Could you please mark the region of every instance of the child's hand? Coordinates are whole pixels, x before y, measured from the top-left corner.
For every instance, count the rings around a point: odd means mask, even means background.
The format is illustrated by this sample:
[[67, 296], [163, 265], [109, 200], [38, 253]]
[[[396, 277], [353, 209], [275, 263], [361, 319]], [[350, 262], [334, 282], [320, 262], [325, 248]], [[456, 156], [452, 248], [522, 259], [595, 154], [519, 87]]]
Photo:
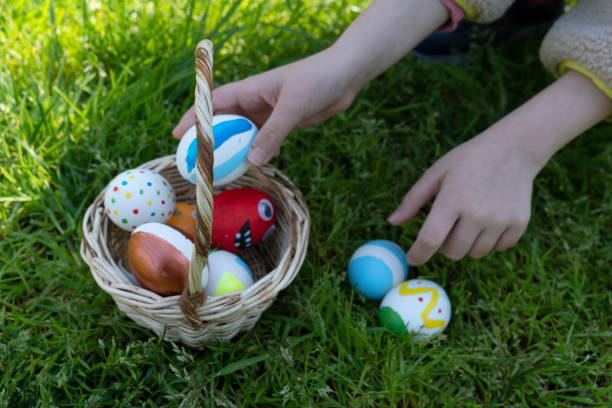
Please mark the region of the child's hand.
[[[351, 87], [347, 76], [338, 62], [326, 50], [299, 61], [214, 89], [212, 96], [214, 114], [233, 113], [247, 117], [261, 128], [252, 144], [248, 159], [255, 164], [263, 164], [279, 153], [282, 142], [291, 131], [318, 123], [346, 109], [352, 102], [357, 90]], [[184, 133], [195, 121], [194, 113], [190, 109], [173, 132], [176, 137], [181, 137]]]
[[[263, 164], [279, 153], [281, 143], [292, 130], [316, 124], [347, 108], [363, 85], [378, 75], [408, 52], [425, 37], [448, 19], [449, 12], [441, 2], [428, 0], [375, 0], [351, 25], [331, 47], [310, 57], [237, 82], [231, 83], [214, 90], [212, 96], [214, 114], [233, 113], [244, 115], [253, 121], [261, 128], [253, 143], [247, 159], [256, 164]], [[183, 117], [172, 133], [179, 139], [195, 122], [195, 112], [191, 108]]]
[[400, 224], [412, 218], [428, 200], [436, 196], [432, 208], [407, 256], [413, 265], [424, 264], [439, 248], [447, 257], [457, 260], [468, 254], [475, 258], [484, 256], [493, 249], [503, 250], [516, 243], [526, 228], [529, 219], [533, 179], [554, 153], [574, 138], [601, 120], [612, 115], [612, 99], [607, 96], [587, 77], [577, 72], [569, 70], [555, 82], [477, 137], [453, 149], [434, 164], [410, 190], [399, 207], [389, 218], [389, 223]]
[[438, 160], [408, 192], [400, 206], [388, 219], [393, 224], [404, 223], [417, 214], [423, 205], [436, 195], [435, 201], [413, 245], [407, 255], [411, 264], [418, 265], [427, 261], [438, 249], [450, 259], [459, 260], [467, 254], [475, 258], [483, 257], [493, 249], [504, 250], [516, 243], [524, 231], [529, 221], [533, 179], [540, 169], [521, 155], [497, 145], [485, 133], [455, 148]]

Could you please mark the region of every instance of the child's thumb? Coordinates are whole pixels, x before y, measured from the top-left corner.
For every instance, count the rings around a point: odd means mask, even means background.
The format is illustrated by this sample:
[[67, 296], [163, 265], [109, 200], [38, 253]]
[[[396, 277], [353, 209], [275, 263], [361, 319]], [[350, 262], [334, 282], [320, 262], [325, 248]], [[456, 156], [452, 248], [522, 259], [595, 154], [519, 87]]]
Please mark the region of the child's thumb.
[[178, 139], [182, 138], [185, 133], [195, 124], [195, 111], [193, 105], [183, 116], [180, 120], [178, 125], [174, 129], [172, 132], [173, 136]]
[[300, 119], [298, 114], [291, 108], [279, 101], [268, 119], [255, 137], [248, 154], [248, 160], [255, 165], [262, 165], [268, 162], [272, 158], [276, 156], [280, 153], [280, 147], [283, 141], [286, 137], [296, 126]]

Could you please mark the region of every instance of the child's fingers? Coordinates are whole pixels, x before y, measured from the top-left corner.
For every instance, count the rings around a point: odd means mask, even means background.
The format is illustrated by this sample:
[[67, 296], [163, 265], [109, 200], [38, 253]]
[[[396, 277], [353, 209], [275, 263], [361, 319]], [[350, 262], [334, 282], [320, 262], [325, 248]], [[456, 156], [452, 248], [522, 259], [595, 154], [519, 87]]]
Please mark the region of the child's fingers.
[[300, 116], [294, 108], [281, 99], [276, 105], [270, 116], [256, 136], [252, 144], [248, 154], [248, 160], [255, 165], [261, 165], [266, 163], [273, 157], [279, 154], [281, 145], [286, 136], [293, 130], [300, 119]]
[[[246, 116], [244, 112], [240, 107], [237, 92], [239, 85], [236, 83], [229, 83], [213, 90], [212, 95], [213, 110], [214, 114], [233, 113]], [[195, 124], [196, 115], [193, 105], [183, 116], [180, 120], [177, 126], [173, 129], [172, 133], [174, 137], [180, 139], [186, 132], [190, 128]]]
[[424, 173], [422, 177], [416, 182], [404, 197], [401, 204], [398, 207], [388, 218], [388, 222], [394, 225], [398, 225], [404, 223], [416, 215], [423, 206], [434, 196], [438, 193], [442, 178], [442, 174], [434, 166]]
[[498, 240], [503, 232], [497, 229], [488, 229], [483, 231], [482, 231], [475, 241], [468, 253], [471, 257], [477, 259], [483, 257], [493, 250]]
[[450, 259], [456, 261], [462, 259], [470, 249], [474, 243], [481, 231], [480, 227], [471, 222], [465, 218], [460, 218], [451, 231], [441, 247], [441, 252]]
[[407, 254], [408, 259], [411, 265], [419, 265], [424, 263], [429, 260], [434, 253], [438, 250], [443, 243], [457, 221], [457, 214], [448, 211], [439, 205], [435, 200], [432, 209], [420, 230], [416, 240], [410, 249]]
[[183, 116], [180, 120], [177, 126], [173, 129], [172, 133], [174, 137], [178, 139], [182, 138], [188, 129], [195, 124], [195, 111], [193, 105]]
[[231, 83], [228, 83], [213, 90], [212, 95], [213, 113], [216, 114], [233, 113], [245, 116], [240, 107], [238, 92], [240, 88], [239, 82], [235, 82]]
[[494, 248], [498, 251], [503, 251], [509, 248], [518, 242], [525, 229], [526, 228], [522, 226], [517, 225], [510, 227], [501, 235]]

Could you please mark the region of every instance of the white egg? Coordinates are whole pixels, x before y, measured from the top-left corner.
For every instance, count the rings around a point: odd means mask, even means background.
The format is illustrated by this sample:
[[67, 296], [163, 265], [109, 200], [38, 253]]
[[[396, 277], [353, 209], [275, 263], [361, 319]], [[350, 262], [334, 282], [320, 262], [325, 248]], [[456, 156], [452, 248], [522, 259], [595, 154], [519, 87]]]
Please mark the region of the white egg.
[[194, 125], [186, 132], [179, 142], [176, 153], [176, 164], [179, 171], [184, 179], [194, 184], [196, 183], [196, 161], [197, 157], [196, 130], [196, 126]]
[[433, 281], [421, 279], [413, 279], [401, 283], [393, 287], [382, 300], [379, 311], [380, 324], [386, 327], [393, 332], [400, 335], [410, 332], [417, 333], [414, 339], [423, 339], [442, 332], [447, 326], [451, 317], [451, 303], [444, 289]]
[[104, 205], [107, 214], [114, 224], [126, 231], [132, 231], [144, 223], [153, 222], [165, 223], [172, 215], [176, 204], [175, 194], [172, 186], [165, 178], [155, 171], [144, 169], [133, 169], [121, 173], [112, 180], [108, 185], [105, 192]]
[[[258, 131], [257, 127], [248, 119], [238, 115], [225, 114], [213, 116], [214, 157], [213, 178], [214, 187], [225, 185], [236, 179], [246, 172], [250, 165], [247, 159], [248, 150]], [[178, 170], [185, 179], [195, 184], [196, 179], [197, 135], [195, 124], [185, 134], [179, 143], [176, 154], [176, 162]]]
[[208, 296], [218, 296], [243, 290], [253, 285], [253, 277], [251, 272], [247, 265], [239, 256], [224, 250], [218, 250], [209, 253], [207, 264], [202, 277], [207, 276], [208, 282], [202, 281], [204, 287]]

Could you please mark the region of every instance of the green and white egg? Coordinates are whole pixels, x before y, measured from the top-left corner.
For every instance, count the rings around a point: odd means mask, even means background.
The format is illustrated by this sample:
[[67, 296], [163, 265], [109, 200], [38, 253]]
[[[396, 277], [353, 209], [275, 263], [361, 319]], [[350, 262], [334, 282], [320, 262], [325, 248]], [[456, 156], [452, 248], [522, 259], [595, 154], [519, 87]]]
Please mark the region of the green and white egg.
[[386, 294], [381, 303], [379, 311], [380, 324], [396, 334], [401, 335], [408, 333], [417, 333], [414, 339], [423, 339], [441, 333], [449, 324], [451, 317], [451, 303], [444, 289], [435, 282], [422, 279], [413, 279], [401, 283], [395, 286]]

